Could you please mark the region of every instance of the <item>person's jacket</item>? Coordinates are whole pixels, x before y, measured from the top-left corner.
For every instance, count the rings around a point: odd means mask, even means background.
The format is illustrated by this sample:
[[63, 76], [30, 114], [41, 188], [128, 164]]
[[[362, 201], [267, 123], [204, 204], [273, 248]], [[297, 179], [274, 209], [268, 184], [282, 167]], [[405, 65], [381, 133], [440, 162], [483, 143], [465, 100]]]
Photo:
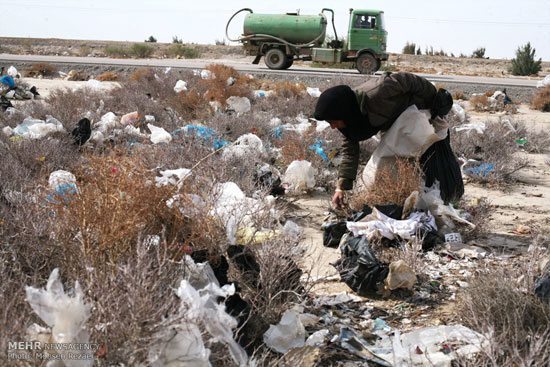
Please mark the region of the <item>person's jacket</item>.
[[345, 136], [342, 151], [342, 162], [339, 167], [339, 174], [338, 185], [346, 190], [352, 189], [357, 173], [360, 153], [359, 142], [367, 139], [379, 131], [388, 130], [401, 113], [414, 104], [420, 109], [430, 109], [433, 104], [437, 91], [433, 84], [427, 80], [414, 74], [399, 72], [400, 73], [385, 74], [379, 78], [371, 79], [357, 87], [353, 89], [357, 99], [361, 112], [367, 119], [369, 126], [365, 125], [364, 130], [369, 130], [370, 134], [362, 135], [361, 139], [354, 139], [349, 136]]

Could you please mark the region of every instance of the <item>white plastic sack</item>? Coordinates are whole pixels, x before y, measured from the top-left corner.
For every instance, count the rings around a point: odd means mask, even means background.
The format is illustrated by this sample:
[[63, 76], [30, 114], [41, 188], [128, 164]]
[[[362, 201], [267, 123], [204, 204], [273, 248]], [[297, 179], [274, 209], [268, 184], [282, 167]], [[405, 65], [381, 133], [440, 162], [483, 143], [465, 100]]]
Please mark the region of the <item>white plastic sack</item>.
[[316, 98], [320, 97], [321, 93], [319, 89], [320, 88], [313, 88], [307, 87], [307, 93], [312, 97]]
[[97, 144], [102, 144], [105, 138], [102, 132], [98, 130], [92, 130], [92, 132], [89, 140], [94, 143]]
[[244, 113], [249, 112], [251, 108], [251, 104], [249, 99], [247, 97], [229, 96], [231, 97], [227, 98], [226, 102], [229, 108], [237, 113]]
[[373, 153], [364, 170], [362, 175], [363, 183], [367, 188], [375, 183], [375, 179], [378, 171], [382, 169], [391, 169], [395, 163], [396, 157], [413, 157], [422, 155], [433, 143], [444, 139], [447, 135], [448, 130], [446, 125], [434, 126], [430, 124], [429, 119], [430, 115], [428, 110], [419, 111], [415, 105], [411, 105], [400, 115], [387, 132], [383, 134], [380, 142]]
[[216, 75], [209, 70], [205, 69], [200, 72], [201, 79], [216, 79]]
[[311, 163], [307, 161], [303, 160], [296, 160], [291, 163], [288, 167], [283, 177], [283, 183], [289, 184], [293, 190], [298, 191], [310, 189], [315, 186], [315, 176], [317, 173], [317, 169], [313, 167]]
[[49, 177], [49, 189], [51, 190], [55, 190], [58, 186], [62, 184], [75, 185], [76, 183], [76, 177], [70, 172], [63, 170], [58, 170], [53, 172], [52, 172]]
[[548, 75], [542, 80], [537, 82], [537, 88], [544, 88], [549, 85], [550, 85], [550, 75]]
[[304, 346], [307, 333], [304, 326], [301, 321], [298, 313], [293, 310], [286, 310], [280, 321], [277, 325], [270, 325], [269, 329], [264, 334], [263, 339], [266, 346], [273, 350], [283, 354], [294, 348], [299, 348]]
[[261, 139], [256, 135], [251, 133], [240, 136], [234, 144], [225, 148], [222, 153], [223, 158], [227, 159], [235, 157], [243, 157], [247, 155], [251, 155], [257, 157], [262, 154], [263, 150], [263, 144]]
[[165, 129], [158, 127], [155, 126], [151, 124], [147, 124], [147, 126], [151, 132], [151, 136], [150, 139], [153, 144], [165, 143], [169, 143], [172, 139], [172, 138], [171, 134], [166, 131]]
[[320, 133], [331, 126], [330, 125], [328, 122], [324, 121], [317, 121], [316, 128], [316, 132], [319, 133]]
[[[85, 328], [86, 322], [90, 316], [90, 312], [91, 306], [84, 302], [84, 295], [77, 280], [75, 283], [74, 291], [72, 297], [64, 292], [63, 286], [59, 278], [59, 269], [55, 268], [51, 273], [45, 289], [39, 289], [29, 286], [25, 287], [26, 295], [26, 300], [30, 305], [34, 312], [51, 328], [51, 337], [53, 343], [62, 343], [66, 344], [83, 343], [89, 343], [89, 335]], [[66, 357], [62, 360], [67, 367], [85, 367], [92, 366], [94, 362], [93, 357], [93, 351], [88, 349], [74, 349], [70, 348], [57, 351], [55, 352]], [[78, 359], [70, 358], [69, 353], [76, 354], [85, 354], [88, 358]]]
[[19, 75], [19, 74], [16, 68], [13, 65], [9, 67], [7, 71], [7, 74], [13, 78], [17, 78]]
[[484, 134], [486, 127], [485, 123], [481, 122], [476, 122], [474, 123], [469, 123], [460, 125], [455, 127], [455, 131], [459, 132], [462, 131], [466, 131], [468, 134], [473, 130], [480, 134]]
[[186, 82], [182, 80], [178, 80], [176, 83], [175, 87], [174, 85], [174, 90], [177, 94], [178, 93], [182, 92], [187, 91], [187, 82]]
[[100, 130], [99, 131], [104, 135], [108, 133], [109, 131], [117, 126], [120, 120], [113, 112], [109, 112], [105, 114], [104, 114], [101, 118], [96, 124], [95, 122], [94, 129]]

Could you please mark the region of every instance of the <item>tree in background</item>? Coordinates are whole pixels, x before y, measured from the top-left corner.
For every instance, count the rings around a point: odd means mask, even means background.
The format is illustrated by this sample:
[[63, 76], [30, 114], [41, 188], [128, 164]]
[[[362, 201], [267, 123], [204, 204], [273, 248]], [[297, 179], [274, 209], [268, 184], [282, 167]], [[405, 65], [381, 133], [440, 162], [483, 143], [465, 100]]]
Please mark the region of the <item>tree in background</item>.
[[541, 59], [535, 62], [535, 49], [531, 48], [530, 41], [527, 44], [517, 49], [515, 58], [511, 60], [512, 64], [510, 70], [513, 75], [537, 75], [541, 68]]
[[178, 36], [173, 36], [172, 39], [172, 43], [177, 44], [183, 44], [183, 43], [182, 39], [177, 37]]
[[157, 39], [155, 37], [151, 35], [149, 38], [144, 41], [145, 42], [152, 43], [156, 43], [157, 41]]
[[485, 53], [486, 49], [484, 47], [480, 47], [474, 51], [473, 52], [471, 57], [474, 58], [485, 58]]
[[407, 42], [403, 49], [402, 53], [405, 54], [410, 54], [414, 55], [415, 53], [416, 47], [415, 43], [409, 43], [407, 40]]

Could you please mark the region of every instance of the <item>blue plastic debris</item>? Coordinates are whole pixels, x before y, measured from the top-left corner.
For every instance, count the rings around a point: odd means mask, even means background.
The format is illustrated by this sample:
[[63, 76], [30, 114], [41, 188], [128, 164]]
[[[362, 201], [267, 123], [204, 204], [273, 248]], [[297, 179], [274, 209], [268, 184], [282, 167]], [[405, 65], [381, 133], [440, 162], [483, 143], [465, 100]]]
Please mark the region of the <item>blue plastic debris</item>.
[[484, 177], [489, 173], [494, 170], [494, 165], [491, 163], [484, 163], [478, 166], [468, 168], [463, 171], [465, 172], [474, 175]]
[[10, 76], [3, 76], [0, 78], [0, 82], [5, 85], [11, 88], [13, 88], [15, 87], [15, 83], [13, 78]]
[[[213, 144], [214, 149], [216, 150], [224, 146], [229, 144], [229, 142], [225, 141], [218, 132], [211, 128], [195, 125], [187, 125], [183, 128], [188, 134], [193, 133], [205, 143], [208, 144]], [[178, 129], [171, 133], [176, 134], [182, 129]]]
[[282, 140], [282, 134], [284, 130], [287, 130], [287, 128], [282, 126], [277, 126], [277, 127], [271, 130], [271, 135], [276, 138], [280, 140]]
[[74, 195], [77, 193], [75, 184], [65, 183], [59, 185], [55, 188], [55, 192], [47, 196], [46, 200], [51, 203], [56, 204], [68, 204], [72, 200]]
[[309, 145], [309, 149], [315, 150], [317, 154], [324, 160], [328, 162], [329, 160], [329, 159], [324, 152], [324, 151], [321, 144], [325, 143], [324, 142], [324, 140], [316, 140], [314, 144], [310, 146]]

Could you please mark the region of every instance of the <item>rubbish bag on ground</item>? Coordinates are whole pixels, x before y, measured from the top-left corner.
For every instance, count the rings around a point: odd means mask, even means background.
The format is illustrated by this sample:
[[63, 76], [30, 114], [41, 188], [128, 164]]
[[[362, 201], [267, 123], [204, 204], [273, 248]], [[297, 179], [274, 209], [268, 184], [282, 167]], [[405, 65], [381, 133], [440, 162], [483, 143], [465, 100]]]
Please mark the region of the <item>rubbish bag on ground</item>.
[[165, 143], [169, 143], [172, 139], [172, 137], [170, 133], [169, 133], [164, 129], [160, 127], [157, 127], [151, 124], [147, 124], [147, 126], [151, 132], [151, 135], [150, 139], [153, 144]]
[[13, 108], [13, 104], [4, 96], [0, 96], [0, 106], [5, 112], [9, 107]]
[[223, 151], [221, 156], [225, 159], [235, 158], [240, 158], [244, 157], [248, 155], [251, 157], [258, 157], [262, 154], [263, 150], [263, 144], [261, 139], [255, 134], [249, 133], [240, 136], [233, 145], [226, 147]]
[[269, 194], [275, 196], [285, 195], [285, 188], [281, 186], [281, 181], [280, 174], [278, 170], [268, 165], [265, 165], [260, 167], [254, 175], [254, 184], [263, 189], [264, 188], [269, 188]]
[[432, 144], [445, 138], [448, 131], [446, 124], [442, 123], [434, 125], [430, 124], [428, 110], [419, 111], [414, 104], [405, 110], [397, 119], [393, 124], [388, 131], [383, 134], [380, 142], [368, 162], [362, 174], [363, 183], [367, 188], [376, 183], [376, 177], [380, 170], [388, 171], [392, 172], [397, 157], [414, 157], [422, 155]]
[[304, 347], [307, 333], [303, 324], [302, 323], [298, 314], [295, 310], [286, 310], [280, 321], [277, 325], [271, 325], [264, 335], [264, 342], [269, 348], [283, 354], [294, 348]]
[[462, 223], [468, 225], [473, 228], [475, 228], [474, 224], [462, 218], [459, 213], [451, 204], [445, 205], [439, 191], [437, 185], [430, 187], [425, 187], [416, 204], [415, 208], [421, 210], [429, 211], [434, 216], [439, 227], [445, 225], [452, 229], [455, 227], [454, 222]]
[[331, 223], [323, 227], [323, 245], [327, 247], [331, 247], [336, 248], [339, 244], [342, 237], [347, 231], [346, 221], [339, 221], [341, 222]]
[[15, 86], [15, 82], [13, 78], [13, 77], [9, 76], [2, 76], [0, 79], [0, 83], [7, 86], [9, 88], [14, 88]]
[[460, 167], [451, 148], [450, 141], [450, 133], [446, 138], [435, 143], [427, 149], [420, 159], [425, 177], [425, 187], [431, 187], [437, 180], [439, 183], [441, 197], [445, 203], [458, 200], [464, 195], [464, 187]]
[[139, 120], [140, 116], [137, 110], [134, 112], [133, 112], [123, 115], [120, 121], [122, 125], [126, 126], [127, 125], [133, 125]]
[[385, 289], [388, 292], [400, 288], [411, 290], [416, 282], [417, 278], [415, 273], [403, 260], [399, 260], [390, 263], [389, 269], [389, 273], [387, 277], [384, 281]]
[[550, 275], [545, 275], [537, 280], [535, 284], [535, 293], [538, 297], [547, 302], [550, 302]]
[[315, 186], [315, 175], [317, 174], [317, 170], [310, 162], [303, 160], [296, 160], [291, 163], [288, 167], [283, 177], [283, 182], [289, 184], [293, 190], [298, 191], [310, 189]]
[[321, 93], [319, 89], [320, 88], [315, 88], [307, 87], [306, 92], [312, 97], [316, 98], [320, 97]]
[[15, 67], [13, 65], [8, 68], [7, 73], [8, 75], [14, 78], [19, 78], [20, 76], [20, 75]]
[[77, 126], [72, 130], [71, 134], [74, 139], [74, 144], [80, 146], [84, 145], [91, 137], [91, 126], [89, 118], [83, 118], [77, 122]]
[[[86, 323], [90, 316], [91, 305], [85, 303], [84, 298], [84, 294], [77, 280], [71, 297], [64, 291], [63, 286], [59, 277], [59, 269], [55, 268], [50, 275], [45, 289], [39, 289], [29, 286], [25, 287], [26, 295], [26, 300], [30, 305], [34, 312], [51, 328], [51, 339], [50, 343], [60, 343], [65, 345], [65, 349], [55, 351], [60, 355], [64, 356], [63, 361], [67, 367], [85, 367], [92, 366], [94, 362], [93, 350], [82, 349], [78, 348], [79, 343], [89, 343], [89, 333], [85, 330]], [[84, 356], [82, 359], [78, 359], [70, 358], [70, 354], [76, 354]], [[73, 348], [69, 347], [72, 345], [76, 346]]]
[[249, 99], [246, 97], [230, 96], [226, 101], [227, 104], [229, 109], [237, 113], [244, 113], [249, 112], [251, 108], [251, 104]]
[[176, 83], [176, 84], [173, 89], [174, 89], [175, 93], [181, 93], [179, 92], [187, 91], [187, 82], [186, 82], [182, 80], [178, 80]]
[[40, 139], [46, 136], [51, 133], [58, 132], [65, 132], [63, 127], [56, 119], [48, 120], [51, 122], [45, 122], [41, 120], [28, 117], [23, 120], [24, 121], [13, 129], [12, 134], [27, 139]]
[[349, 237], [341, 248], [341, 258], [333, 265], [339, 272], [342, 279], [347, 285], [361, 296], [365, 296], [374, 293], [378, 290], [378, 286], [382, 283], [389, 273], [389, 265], [378, 260], [375, 255], [372, 248], [364, 235], [357, 237]]

